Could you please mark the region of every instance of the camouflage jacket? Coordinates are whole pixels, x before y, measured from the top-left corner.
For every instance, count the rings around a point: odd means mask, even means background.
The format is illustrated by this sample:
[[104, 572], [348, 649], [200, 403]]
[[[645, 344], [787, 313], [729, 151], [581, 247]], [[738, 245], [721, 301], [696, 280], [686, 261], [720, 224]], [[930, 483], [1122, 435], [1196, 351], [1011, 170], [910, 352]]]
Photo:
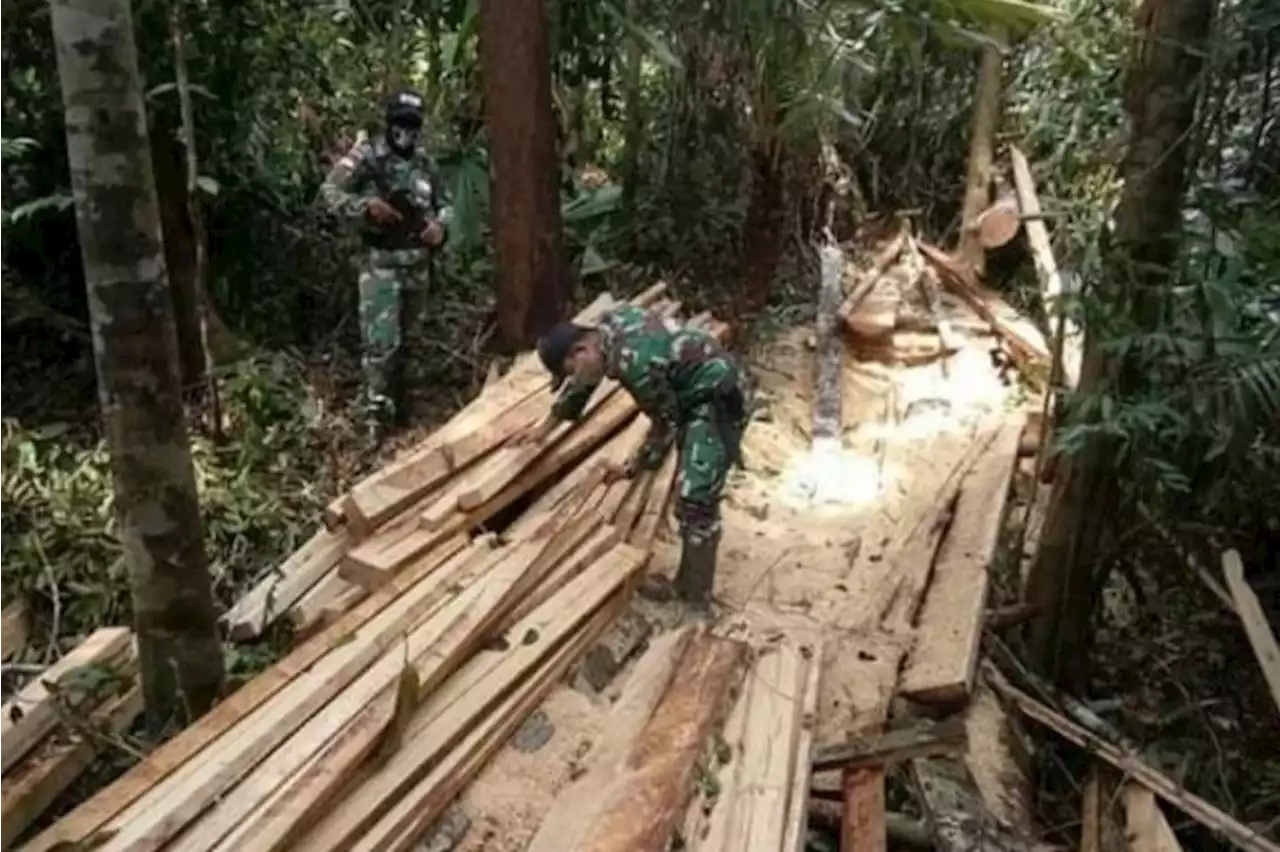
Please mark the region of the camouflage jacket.
[[[636, 459], [642, 466], [651, 470], [660, 463], [683, 421], [699, 406], [710, 401], [737, 370], [718, 342], [704, 331], [680, 326], [654, 313], [629, 305], [623, 305], [605, 313], [597, 327], [605, 357], [605, 376], [617, 380], [651, 421], [651, 430]], [[600, 381], [570, 378], [553, 406], [553, 415], [562, 420], [578, 420]]]
[[[401, 252], [425, 248], [418, 239], [422, 217], [433, 217], [446, 226], [453, 215], [440, 183], [428, 161], [423, 157], [404, 158], [390, 150], [385, 140], [380, 138], [373, 141], [360, 141], [333, 166], [321, 186], [320, 197], [325, 206], [336, 215], [355, 220], [361, 227], [362, 237], [370, 247]], [[377, 196], [399, 208], [407, 204], [414, 215], [406, 217], [406, 221], [388, 226], [376, 225], [365, 216], [369, 203]]]

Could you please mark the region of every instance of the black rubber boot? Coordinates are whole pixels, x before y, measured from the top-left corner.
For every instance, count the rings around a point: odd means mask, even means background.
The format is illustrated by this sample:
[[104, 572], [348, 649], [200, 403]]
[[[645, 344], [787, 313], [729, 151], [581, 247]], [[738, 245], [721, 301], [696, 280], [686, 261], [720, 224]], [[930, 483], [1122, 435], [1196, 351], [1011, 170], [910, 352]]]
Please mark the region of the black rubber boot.
[[674, 581], [675, 590], [680, 599], [697, 612], [709, 615], [715, 574], [717, 551], [719, 542], [718, 537], [693, 543], [687, 538], [683, 541], [680, 565]]

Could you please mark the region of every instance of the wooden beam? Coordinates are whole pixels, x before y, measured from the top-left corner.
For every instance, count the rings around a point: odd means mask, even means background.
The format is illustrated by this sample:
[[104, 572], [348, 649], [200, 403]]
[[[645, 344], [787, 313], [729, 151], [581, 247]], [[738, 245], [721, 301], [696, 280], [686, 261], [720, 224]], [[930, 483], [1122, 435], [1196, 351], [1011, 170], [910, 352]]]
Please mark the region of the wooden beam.
[[239, 599], [233, 607], [222, 618], [230, 638], [235, 641], [243, 641], [260, 636], [264, 630], [301, 600], [307, 592], [323, 580], [339, 563], [351, 545], [350, 533], [344, 529], [333, 532], [322, 529], [287, 558], [265, 578]]
[[607, 558], [576, 579], [512, 630], [515, 638], [504, 650], [479, 653], [431, 697], [416, 715], [402, 747], [330, 811], [295, 847], [313, 852], [343, 852], [429, 772], [431, 765], [446, 754], [476, 719], [532, 669], [621, 587], [643, 562], [644, 554], [621, 544]]
[[814, 751], [812, 758], [813, 770], [817, 772], [841, 769], [884, 768], [906, 760], [928, 757], [956, 755], [963, 752], [967, 743], [964, 721], [959, 717], [952, 717], [940, 723], [914, 722], [907, 727], [894, 729], [862, 739], [837, 745], [826, 745]]
[[1088, 730], [1047, 707], [1009, 684], [996, 680], [994, 684], [1004, 697], [1016, 706], [1022, 713], [1109, 764], [1141, 784], [1166, 801], [1248, 852], [1280, 852], [1280, 846], [1179, 785], [1171, 779], [1155, 770], [1135, 755], [1100, 738]]
[[612, 708], [602, 729], [602, 738], [586, 756], [589, 766], [585, 774], [558, 795], [525, 852], [562, 852], [575, 847], [606, 803], [609, 786], [623, 771], [637, 739], [672, 682], [679, 664], [695, 635], [694, 629], [686, 627], [659, 637], [640, 659]]
[[6, 773], [56, 727], [59, 718], [58, 707], [59, 696], [66, 693], [74, 702], [87, 691], [75, 686], [76, 672], [84, 667], [119, 663], [132, 652], [132, 633], [128, 628], [110, 627], [99, 629], [40, 676], [35, 679], [3, 705], [0, 721], [0, 749], [3, 755], [3, 769]]
[[[29, 826], [88, 768], [101, 749], [102, 743], [79, 732], [73, 732], [63, 741], [47, 738], [40, 748], [3, 778], [0, 844], [6, 849]], [[119, 734], [130, 726], [143, 709], [141, 689], [135, 687], [97, 708], [88, 721], [95, 730], [107, 734]]]
[[1180, 845], [1158, 804], [1153, 793], [1139, 784], [1127, 783], [1124, 790], [1126, 817], [1126, 832], [1131, 852], [1183, 852]]
[[979, 285], [968, 271], [942, 250], [923, 242], [917, 242], [921, 252], [937, 269], [943, 282], [989, 324], [997, 335], [1008, 344], [1011, 353], [1026, 378], [1035, 385], [1042, 387], [1049, 381], [1049, 371], [1052, 358], [1045, 336], [1030, 320], [1023, 316], [997, 294]]
[[683, 657], [670, 686], [634, 745], [624, 771], [613, 780], [607, 801], [577, 846], [565, 852], [663, 852], [690, 799], [697, 761], [728, 708], [730, 695], [742, 674], [746, 646], [737, 641], [704, 635], [696, 638]]
[[911, 774], [920, 801], [933, 829], [939, 852], [967, 852], [978, 849], [988, 852], [1033, 852], [1033, 845], [1029, 840], [1018, 837], [1005, 829], [985, 807], [978, 789], [962, 761], [942, 759], [922, 759], [911, 762]]
[[976, 672], [989, 583], [989, 568], [998, 550], [1007, 497], [1010, 488], [1022, 426], [1019, 421], [1004, 422], [994, 440], [970, 470], [962, 484], [948, 534], [941, 544], [917, 625], [915, 644], [899, 688], [905, 698], [933, 704], [961, 704], [970, 696]]
[[1229, 550], [1222, 554], [1222, 565], [1227, 584], [1239, 616], [1277, 707], [1280, 708], [1280, 646], [1257, 596], [1245, 579], [1243, 563], [1237, 551]]
[[[1053, 317], [1066, 310], [1060, 301], [1066, 294], [1064, 283], [1058, 268], [1043, 215], [1033, 175], [1027, 157], [1017, 146], [1011, 145], [1009, 151], [1016, 191], [1028, 242], [1041, 284], [1042, 296], [1048, 316]], [[1066, 319], [1064, 327], [1062, 368], [1066, 386], [1072, 390], [1078, 385], [1082, 360], [1082, 333], [1076, 322]]]

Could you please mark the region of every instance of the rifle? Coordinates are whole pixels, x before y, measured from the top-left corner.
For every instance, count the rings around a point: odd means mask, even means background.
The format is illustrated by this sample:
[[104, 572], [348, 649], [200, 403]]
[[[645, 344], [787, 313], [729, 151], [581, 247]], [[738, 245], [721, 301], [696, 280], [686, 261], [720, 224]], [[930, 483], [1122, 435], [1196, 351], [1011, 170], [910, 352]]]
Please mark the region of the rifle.
[[409, 189], [391, 190], [384, 168], [384, 164], [380, 157], [373, 172], [373, 178], [380, 197], [400, 213], [401, 219], [395, 224], [380, 226], [381, 236], [389, 248], [426, 247], [421, 245], [421, 235], [430, 220], [432, 211], [428, 201]]

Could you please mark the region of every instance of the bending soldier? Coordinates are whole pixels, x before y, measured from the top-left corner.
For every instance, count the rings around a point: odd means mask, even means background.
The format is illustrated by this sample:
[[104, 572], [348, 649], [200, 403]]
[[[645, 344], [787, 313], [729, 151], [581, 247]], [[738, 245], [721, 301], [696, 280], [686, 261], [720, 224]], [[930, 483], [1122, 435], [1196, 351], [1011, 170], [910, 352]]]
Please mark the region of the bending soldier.
[[569, 379], [546, 418], [517, 438], [518, 443], [541, 442], [559, 422], [579, 420], [592, 394], [605, 376], [617, 380], [651, 421], [651, 429], [639, 451], [620, 468], [610, 471], [609, 479], [628, 478], [643, 469], [657, 469], [670, 445], [678, 440], [680, 472], [676, 512], [681, 531], [682, 553], [674, 587], [682, 599], [704, 614], [709, 610], [721, 530], [720, 502], [730, 466], [741, 465], [741, 443], [748, 417], [744, 374], [713, 337], [703, 331], [682, 326], [634, 306], [624, 305], [607, 312], [593, 328], [562, 322], [538, 343], [538, 353], [556, 388]]
[[365, 251], [359, 266], [359, 313], [364, 381], [360, 396], [372, 445], [377, 446], [394, 420], [403, 421], [407, 414], [406, 388], [420, 387], [421, 358], [415, 357], [413, 338], [421, 333], [429, 284], [431, 251], [443, 244], [450, 211], [443, 203], [440, 187], [417, 147], [424, 123], [423, 97], [411, 91], [400, 91], [387, 102], [383, 137], [359, 143], [332, 168], [321, 188], [321, 199], [332, 212], [358, 223]]

